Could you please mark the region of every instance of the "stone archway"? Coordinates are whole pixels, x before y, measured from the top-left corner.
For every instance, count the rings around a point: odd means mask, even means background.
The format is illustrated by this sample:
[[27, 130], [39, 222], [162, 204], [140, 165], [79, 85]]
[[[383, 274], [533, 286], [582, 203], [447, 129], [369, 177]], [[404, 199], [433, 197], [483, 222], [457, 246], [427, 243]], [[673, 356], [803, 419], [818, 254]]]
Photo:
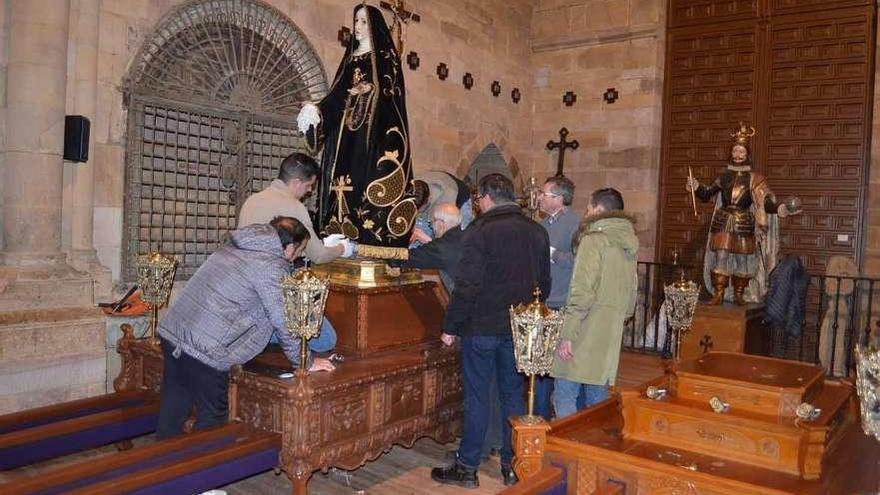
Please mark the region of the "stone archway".
[[470, 151], [462, 161], [456, 176], [463, 178], [471, 187], [475, 187], [480, 178], [490, 173], [500, 173], [510, 178], [519, 192], [523, 189], [524, 184], [520, 169], [515, 158], [509, 156], [505, 153], [503, 148], [495, 142], [491, 142], [477, 152]]
[[126, 142], [126, 182], [123, 253], [123, 277], [132, 279], [135, 256], [156, 250], [178, 257], [178, 278], [187, 279], [235, 227], [240, 206], [251, 192], [259, 191], [276, 177], [279, 162], [291, 152], [307, 148], [295, 128], [295, 117], [304, 102], [318, 100], [327, 93], [327, 79], [317, 53], [293, 21], [274, 8], [256, 0], [192, 0], [169, 11], [146, 40], [131, 65], [123, 84], [128, 115]]

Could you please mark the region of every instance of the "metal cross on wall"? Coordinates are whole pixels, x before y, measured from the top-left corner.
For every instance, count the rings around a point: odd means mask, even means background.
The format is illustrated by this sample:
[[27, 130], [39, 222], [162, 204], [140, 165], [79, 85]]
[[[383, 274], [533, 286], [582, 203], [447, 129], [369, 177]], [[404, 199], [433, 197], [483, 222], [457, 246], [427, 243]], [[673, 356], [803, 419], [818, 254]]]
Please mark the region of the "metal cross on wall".
[[403, 26], [411, 21], [416, 22], [420, 22], [420, 16], [412, 12], [406, 10], [404, 0], [391, 0], [390, 2], [380, 1], [380, 7], [390, 11], [393, 15], [393, 20], [391, 28], [392, 33], [395, 39], [395, 47], [398, 53], [402, 53], [403, 49]]
[[559, 130], [560, 140], [556, 142], [549, 140], [546, 146], [547, 150], [559, 149], [556, 177], [564, 177], [563, 169], [564, 165], [564, 156], [566, 148], [574, 150], [578, 148], [579, 144], [577, 140], [566, 141], [566, 138], [569, 133], [568, 129], [564, 127]]

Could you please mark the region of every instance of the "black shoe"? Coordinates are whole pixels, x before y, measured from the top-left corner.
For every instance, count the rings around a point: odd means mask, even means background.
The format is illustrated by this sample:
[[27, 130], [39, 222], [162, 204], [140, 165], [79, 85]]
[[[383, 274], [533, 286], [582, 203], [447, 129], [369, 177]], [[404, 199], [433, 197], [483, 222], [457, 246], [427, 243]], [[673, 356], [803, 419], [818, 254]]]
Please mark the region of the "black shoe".
[[518, 478], [511, 468], [502, 466], [501, 469], [501, 473], [503, 480], [504, 486], [512, 486], [518, 482]]
[[476, 470], [466, 468], [456, 462], [446, 467], [441, 467], [433, 468], [431, 472], [431, 476], [434, 481], [444, 484], [454, 485], [466, 488], [475, 488], [479, 487], [479, 483]]

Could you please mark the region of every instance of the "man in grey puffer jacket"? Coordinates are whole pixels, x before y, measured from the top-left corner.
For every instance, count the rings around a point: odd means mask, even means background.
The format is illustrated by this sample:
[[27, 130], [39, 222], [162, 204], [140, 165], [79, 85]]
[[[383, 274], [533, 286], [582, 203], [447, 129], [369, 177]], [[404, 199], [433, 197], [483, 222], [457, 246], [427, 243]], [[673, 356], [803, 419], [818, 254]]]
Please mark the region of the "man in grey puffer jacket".
[[[254, 224], [232, 232], [231, 241], [212, 254], [191, 278], [159, 325], [158, 332], [162, 342], [164, 369], [157, 437], [161, 439], [182, 433], [183, 424], [194, 405], [196, 410], [195, 429], [203, 429], [225, 423], [228, 415], [227, 391], [229, 369], [252, 359], [265, 348], [275, 329], [283, 351], [294, 366], [299, 366], [299, 341], [287, 332], [283, 314], [283, 300], [279, 281], [288, 274], [289, 263], [302, 254], [310, 235], [301, 222], [292, 217], [277, 217], [269, 224]], [[314, 358], [310, 370], [333, 370], [333, 365], [326, 359]]]

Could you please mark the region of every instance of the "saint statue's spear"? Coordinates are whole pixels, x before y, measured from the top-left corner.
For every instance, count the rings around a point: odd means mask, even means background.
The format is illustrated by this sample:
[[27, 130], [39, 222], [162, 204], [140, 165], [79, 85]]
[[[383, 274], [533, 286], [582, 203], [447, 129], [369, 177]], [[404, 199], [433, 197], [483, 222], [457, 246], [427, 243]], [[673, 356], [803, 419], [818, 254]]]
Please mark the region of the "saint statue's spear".
[[[691, 187], [691, 193], [693, 209], [695, 217], [699, 217], [696, 206], [695, 193], [695, 188]], [[689, 179], [689, 183], [693, 183], [693, 176], [692, 171], [690, 165], [688, 168]]]

